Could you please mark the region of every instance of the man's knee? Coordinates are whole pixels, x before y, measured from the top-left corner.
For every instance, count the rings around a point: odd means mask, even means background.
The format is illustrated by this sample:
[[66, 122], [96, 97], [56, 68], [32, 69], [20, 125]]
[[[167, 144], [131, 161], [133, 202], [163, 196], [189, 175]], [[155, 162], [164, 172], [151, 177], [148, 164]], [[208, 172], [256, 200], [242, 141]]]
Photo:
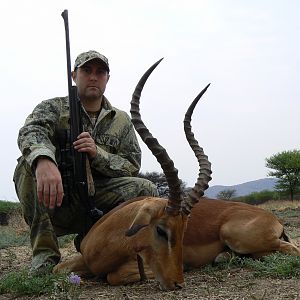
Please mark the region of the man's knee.
[[35, 191], [35, 181], [29, 165], [22, 156], [19, 160], [14, 173], [13, 180], [15, 184], [15, 189], [18, 197], [20, 201], [22, 201], [25, 195], [26, 195]]
[[31, 223], [32, 216], [34, 212], [35, 203], [35, 199], [37, 199], [36, 191], [36, 187], [35, 180], [32, 174], [30, 167], [23, 157], [18, 161], [14, 174], [13, 179], [15, 186], [16, 193], [20, 202], [26, 222], [29, 224]]
[[139, 191], [138, 195], [136, 196], [150, 196], [157, 197], [159, 196], [158, 192], [157, 187], [154, 183], [149, 180], [142, 178], [136, 178], [137, 184], [139, 187], [138, 191]]

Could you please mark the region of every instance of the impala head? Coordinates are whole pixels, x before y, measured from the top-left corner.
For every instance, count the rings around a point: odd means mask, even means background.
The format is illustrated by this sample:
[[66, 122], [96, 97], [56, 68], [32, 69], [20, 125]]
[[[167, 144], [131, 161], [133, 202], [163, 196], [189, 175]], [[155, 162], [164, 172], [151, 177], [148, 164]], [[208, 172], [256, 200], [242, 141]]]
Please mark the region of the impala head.
[[135, 218], [126, 234], [132, 237], [132, 245], [134, 245], [134, 250], [149, 266], [159, 282], [162, 289], [167, 290], [175, 289], [177, 287], [181, 287], [184, 281], [183, 274], [182, 241], [183, 235], [186, 226], [186, 216], [181, 214], [174, 216], [170, 216], [167, 212], [167, 201], [164, 199], [148, 197], [142, 201]]
[[[137, 132], [160, 164], [166, 177], [170, 192], [169, 197], [167, 201], [159, 198], [147, 198], [144, 202], [126, 234], [136, 240], [136, 251], [150, 267], [162, 288], [168, 290], [173, 289], [183, 284], [183, 261], [182, 244], [183, 236], [189, 212], [187, 205], [183, 203], [183, 194], [181, 188], [181, 182], [178, 176], [178, 171], [174, 166], [173, 162], [168, 155], [166, 151], [151, 134], [141, 119], [139, 111], [139, 102], [142, 90], [149, 76], [161, 61], [161, 59], [148, 69], [142, 77], [137, 85], [132, 98], [130, 111], [133, 123]], [[201, 166], [206, 158], [201, 155]], [[192, 207], [188, 206], [189, 210]]]

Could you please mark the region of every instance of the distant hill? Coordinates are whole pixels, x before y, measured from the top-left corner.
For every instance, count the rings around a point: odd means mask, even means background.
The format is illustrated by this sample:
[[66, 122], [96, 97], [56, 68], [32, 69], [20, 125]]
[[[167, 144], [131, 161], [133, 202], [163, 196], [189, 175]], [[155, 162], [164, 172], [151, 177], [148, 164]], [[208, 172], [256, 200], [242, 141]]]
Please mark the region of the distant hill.
[[205, 192], [205, 196], [213, 198], [216, 198], [217, 195], [220, 191], [228, 189], [232, 189], [236, 190], [236, 196], [244, 196], [250, 194], [254, 192], [259, 192], [265, 190], [274, 190], [274, 187], [278, 179], [274, 178], [265, 178], [263, 179], [255, 180], [240, 184], [229, 186], [218, 185], [212, 186]]

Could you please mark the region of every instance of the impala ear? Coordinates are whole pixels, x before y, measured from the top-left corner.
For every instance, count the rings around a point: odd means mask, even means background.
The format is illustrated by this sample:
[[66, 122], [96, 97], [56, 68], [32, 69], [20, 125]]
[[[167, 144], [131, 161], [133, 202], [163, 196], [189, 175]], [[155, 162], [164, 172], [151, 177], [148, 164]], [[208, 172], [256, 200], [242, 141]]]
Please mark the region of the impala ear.
[[128, 237], [135, 235], [141, 228], [148, 226], [148, 224], [146, 225], [134, 224], [126, 231], [125, 236], [129, 236]]
[[138, 231], [144, 227], [148, 226], [153, 218], [157, 216], [158, 212], [157, 206], [156, 206], [151, 203], [146, 203], [141, 206], [141, 207], [137, 213], [137, 214], [129, 229], [126, 231], [125, 236], [131, 236], [135, 235]]

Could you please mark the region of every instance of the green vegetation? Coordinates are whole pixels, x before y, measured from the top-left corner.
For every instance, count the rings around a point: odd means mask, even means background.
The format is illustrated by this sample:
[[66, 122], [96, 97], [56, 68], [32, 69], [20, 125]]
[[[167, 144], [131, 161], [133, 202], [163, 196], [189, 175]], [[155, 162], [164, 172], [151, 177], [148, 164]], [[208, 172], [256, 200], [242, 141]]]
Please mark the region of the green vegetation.
[[279, 191], [288, 192], [291, 200], [294, 200], [294, 196], [296, 192], [300, 190], [300, 150], [292, 150], [290, 151], [284, 151], [273, 155], [269, 158], [266, 159], [266, 167], [272, 169], [268, 174], [269, 176], [273, 176], [279, 179], [276, 185], [276, 189]]
[[21, 211], [21, 207], [19, 202], [13, 202], [2, 200], [0, 200], [0, 213], [5, 213], [9, 214], [15, 212], [19, 212]]
[[226, 200], [230, 200], [236, 196], [236, 190], [234, 189], [225, 189], [221, 191], [217, 194], [217, 199]]
[[22, 227], [19, 221], [21, 218], [21, 207], [19, 202], [12, 202], [8, 201], [0, 200], [0, 224], [4, 225], [8, 225], [9, 220], [14, 217], [18, 218], [17, 219], [16, 224], [12, 224], [12, 226], [1, 226], [0, 245], [0, 250], [11, 246], [20, 246], [28, 244], [29, 238], [29, 234], [27, 228]]
[[274, 253], [274, 254], [267, 256], [262, 260], [245, 259], [245, 267], [249, 268], [254, 270], [254, 275], [258, 277], [286, 278], [300, 278], [300, 257], [289, 255]]
[[[242, 257], [235, 256], [228, 262], [221, 263], [215, 266], [207, 266], [202, 269], [206, 273], [212, 273], [218, 271], [230, 270], [238, 267], [241, 268], [247, 269], [252, 271], [253, 276], [258, 277], [279, 278], [277, 279], [290, 278], [300, 278], [300, 257], [278, 253], [273, 254], [269, 255], [260, 260], [255, 260], [250, 258]], [[225, 274], [222, 275], [226, 276]]]
[[8, 293], [12, 293], [17, 296], [24, 295], [33, 295], [50, 294], [53, 289], [53, 283], [56, 277], [52, 274], [47, 275], [43, 276], [34, 277], [28, 276], [28, 269], [24, 269], [17, 272], [11, 272], [1, 278], [0, 285], [0, 294]]
[[34, 277], [28, 275], [28, 269], [22, 269], [21, 271], [9, 273], [1, 278], [0, 285], [0, 294], [11, 293], [17, 297], [24, 295], [33, 296], [39, 296], [45, 294], [50, 296], [50, 299], [78, 299], [80, 292], [80, 277], [73, 274], [69, 275], [63, 274], [50, 274], [42, 276], [38, 276]]
[[270, 200], [274, 200], [279, 199], [279, 195], [278, 192], [274, 191], [264, 190], [265, 191], [258, 192], [254, 192], [248, 195], [235, 198], [236, 199], [232, 199], [233, 201], [237, 201], [246, 203], [254, 205], [256, 205], [264, 203]]

